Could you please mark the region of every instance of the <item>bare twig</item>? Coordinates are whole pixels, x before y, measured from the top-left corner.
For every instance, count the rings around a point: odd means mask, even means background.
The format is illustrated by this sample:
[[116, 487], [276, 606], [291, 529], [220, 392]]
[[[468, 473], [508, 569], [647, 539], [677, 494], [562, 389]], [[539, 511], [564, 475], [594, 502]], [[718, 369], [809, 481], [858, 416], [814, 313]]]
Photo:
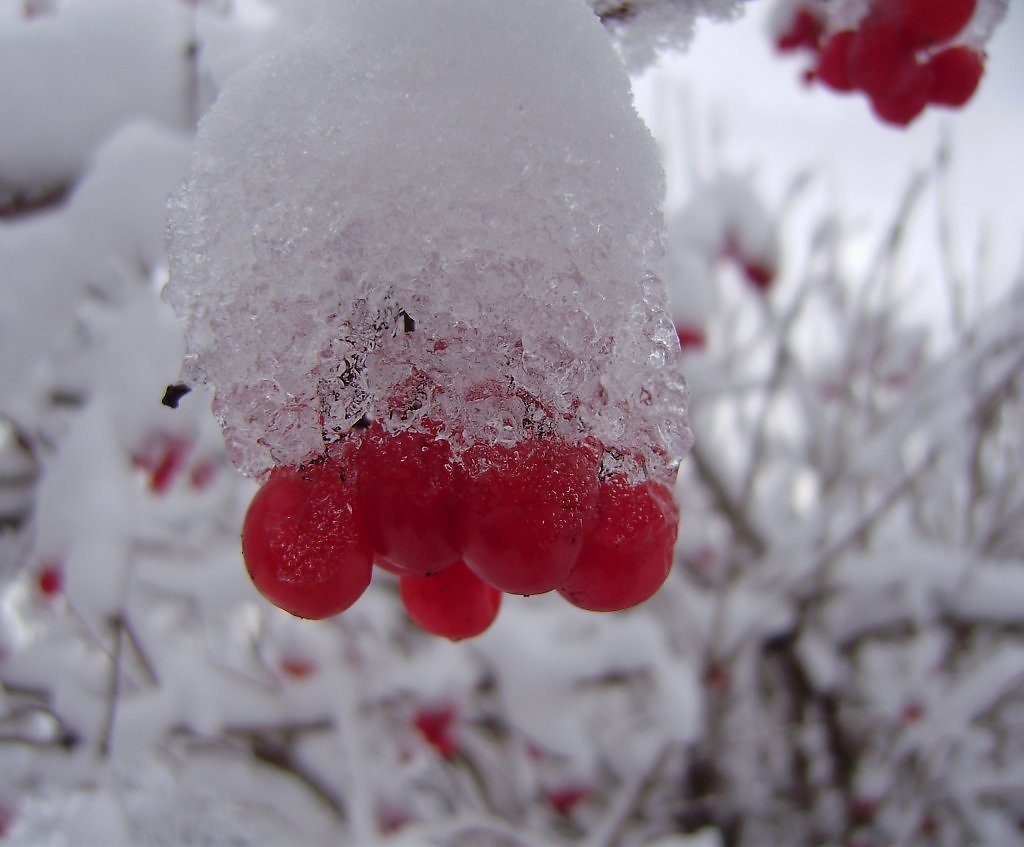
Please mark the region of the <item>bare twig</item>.
[[148, 653], [144, 648], [135, 628], [126, 615], [121, 617], [121, 625], [128, 642], [151, 684], [158, 685], [160, 680], [155, 667]]
[[767, 425], [770, 413], [786, 375], [793, 361], [789, 351], [792, 330], [806, 301], [810, 276], [804, 275], [803, 281], [798, 292], [778, 325], [776, 342], [771, 371], [761, 402], [761, 407], [751, 437], [751, 446], [746, 468], [740, 488], [738, 502], [745, 507], [750, 501], [758, 472], [762, 468], [766, 439]]
[[470, 843], [493, 844], [491, 839], [484, 840], [484, 836], [497, 836], [503, 844], [516, 845], [520, 847], [553, 847], [549, 832], [540, 841], [525, 832], [520, 828], [502, 820], [476, 814], [465, 814], [445, 823], [414, 828], [410, 827], [407, 832], [422, 836], [425, 843], [443, 840], [448, 844], [454, 838], [476, 834], [481, 838]]
[[0, 185], [0, 220], [13, 220], [27, 217], [54, 209], [62, 205], [72, 191], [73, 183], [69, 181], [55, 184], [32, 192], [6, 189]]
[[949, 135], [944, 133], [937, 152], [935, 161], [937, 200], [936, 204], [939, 254], [942, 266], [942, 274], [949, 303], [951, 323], [956, 334], [962, 337], [966, 323], [966, 310], [964, 300], [965, 289], [961, 273], [957, 269], [953, 248], [954, 240], [952, 236], [953, 229], [949, 211], [949, 202], [947, 190], [948, 176], [952, 158]]
[[282, 743], [267, 735], [258, 734], [249, 737], [248, 741], [253, 757], [257, 760], [287, 773], [295, 778], [326, 806], [330, 809], [334, 816], [341, 820], [347, 819], [345, 805], [341, 797], [337, 795], [329, 785], [310, 769], [303, 765], [294, 755], [290, 745]]
[[111, 669], [108, 690], [106, 715], [98, 742], [98, 749], [102, 758], [107, 759], [111, 752], [114, 728], [121, 685], [121, 675], [125, 635], [124, 621], [122, 615], [114, 615], [109, 622], [114, 634], [114, 646], [111, 657]]
[[219, 744], [236, 744], [240, 741], [257, 761], [283, 772], [294, 778], [327, 807], [335, 817], [342, 821], [347, 820], [345, 801], [319, 776], [300, 762], [293, 753], [293, 746], [298, 737], [307, 733], [328, 732], [334, 728], [333, 722], [325, 720], [301, 722], [259, 727], [233, 726], [226, 728], [222, 737], [212, 738], [205, 737], [186, 727], [176, 727], [175, 734], [201, 742]]
[[690, 454], [690, 459], [693, 463], [698, 474], [711, 493], [717, 507], [723, 513], [733, 526], [737, 540], [757, 557], [763, 556], [768, 548], [763, 536], [753, 525], [744, 508], [732, 498], [724, 482], [705, 456], [699, 446], [695, 445]]
[[808, 571], [813, 577], [811, 588], [804, 593], [804, 597], [813, 597], [823, 590], [828, 572], [833, 564], [846, 552], [861, 543], [879, 521], [889, 513], [893, 507], [909, 494], [925, 471], [932, 466], [939, 454], [939, 449], [934, 446], [915, 467], [903, 474], [897, 483], [893, 485], [877, 503], [849, 526], [834, 540], [817, 555]]
[[648, 767], [620, 792], [608, 813], [602, 826], [598, 827], [587, 843], [587, 847], [616, 847], [624, 842], [625, 833], [631, 819], [641, 809], [643, 798], [659, 781], [672, 753], [672, 745], [667, 743], [652, 757]]

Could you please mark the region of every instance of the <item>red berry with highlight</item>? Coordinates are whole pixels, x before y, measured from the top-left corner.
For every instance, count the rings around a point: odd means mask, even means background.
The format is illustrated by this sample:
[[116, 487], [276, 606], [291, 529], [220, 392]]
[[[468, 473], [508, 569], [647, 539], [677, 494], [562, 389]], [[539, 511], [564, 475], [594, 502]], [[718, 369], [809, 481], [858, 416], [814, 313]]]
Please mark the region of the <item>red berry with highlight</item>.
[[463, 555], [470, 568], [490, 585], [510, 593], [528, 595], [544, 593], [559, 587], [577, 561], [583, 537], [594, 519], [598, 493], [597, 458], [587, 448], [550, 437], [521, 442], [513, 447], [479, 446], [466, 452], [468, 474], [464, 513]]
[[615, 611], [625, 609], [647, 600], [661, 587], [670, 572], [678, 526], [678, 509], [671, 494], [664, 486], [652, 481], [631, 486], [619, 477], [601, 482], [597, 522], [585, 538], [579, 560], [559, 590], [562, 596], [575, 606], [592, 611]]
[[404, 606], [411, 619], [426, 631], [455, 641], [476, 636], [486, 630], [495, 620], [501, 605], [501, 592], [481, 580], [461, 560], [430, 576], [404, 575], [399, 578], [399, 593]]
[[276, 468], [250, 504], [243, 526], [242, 545], [244, 559], [253, 584], [269, 601], [298, 617], [316, 619], [329, 617], [347, 609], [360, 597], [370, 583], [372, 571], [372, 549], [353, 511], [351, 474], [348, 462], [335, 458], [299, 468]]
[[431, 435], [410, 431], [389, 434], [375, 424], [364, 437], [356, 456], [357, 490], [360, 511], [368, 537], [376, 553], [399, 570], [427, 574], [440, 570], [460, 558], [456, 537], [456, 520], [459, 503], [457, 468], [447, 441], [433, 439]]

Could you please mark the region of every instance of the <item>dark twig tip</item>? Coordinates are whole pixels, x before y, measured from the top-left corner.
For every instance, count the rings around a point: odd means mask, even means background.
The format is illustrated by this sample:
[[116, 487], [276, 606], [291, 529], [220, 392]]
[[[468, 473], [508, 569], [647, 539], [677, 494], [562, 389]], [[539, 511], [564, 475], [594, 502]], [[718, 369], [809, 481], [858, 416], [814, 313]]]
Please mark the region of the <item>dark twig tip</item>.
[[183, 383], [178, 383], [173, 385], [168, 385], [162, 400], [162, 404], [171, 408], [177, 408], [181, 399], [193, 389]]

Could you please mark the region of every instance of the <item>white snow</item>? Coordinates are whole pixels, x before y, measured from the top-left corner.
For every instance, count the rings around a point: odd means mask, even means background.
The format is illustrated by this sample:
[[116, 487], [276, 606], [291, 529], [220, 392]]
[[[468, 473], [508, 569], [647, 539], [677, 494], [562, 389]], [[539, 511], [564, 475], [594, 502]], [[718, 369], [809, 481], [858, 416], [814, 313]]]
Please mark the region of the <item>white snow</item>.
[[[357, 607], [328, 622], [299, 621], [261, 601], [242, 565], [237, 531], [256, 484], [231, 471], [207, 390], [189, 394], [175, 411], [158, 404], [165, 385], [176, 378], [185, 346], [172, 310], [160, 301], [164, 199], [186, 169], [190, 141], [160, 114], [169, 101], [141, 102], [148, 120], [123, 116], [89, 139], [76, 126], [102, 125], [112, 92], [91, 86], [67, 113], [66, 137], [39, 131], [56, 120], [43, 79], [2, 79], [0, 93], [32, 85], [0, 140], [14, 138], [31, 188], [74, 153], [74, 190], [63, 204], [0, 221], [0, 421], [11, 419], [27, 443], [0, 463], [0, 504], [29, 502], [33, 517], [16, 531], [27, 547], [0, 575], [0, 823], [7, 845], [160, 844], [456, 845], [718, 847], [730, 817], [743, 819], [742, 844], [861, 843], [1017, 844], [1020, 788], [1024, 782], [1021, 481], [1021, 298], [993, 300], [1019, 266], [1022, 7], [1016, 5], [991, 42], [989, 70], [972, 106], [900, 133], [877, 126], [857, 102], [797, 89], [796, 66], [771, 57], [766, 35], [742, 23], [697, 34], [687, 75], [704, 95], [728, 84], [711, 154], [671, 185], [670, 215], [722, 172], [756, 190], [784, 248], [778, 285], [765, 297], [736, 284], [694, 248], [690, 270], [670, 279], [708, 327], [708, 346], [688, 364], [701, 451], [725, 496], [688, 461], [676, 490], [683, 516], [677, 566], [656, 599], [624, 614], [585, 615], [552, 597], [508, 598], [494, 627], [481, 638], [455, 645], [419, 632], [402, 611], [394, 577], [381, 571]], [[52, 17], [21, 21], [22, 2], [0, 2], [0, 24], [40, 47], [29, 65], [52, 70], [53, 97], [60, 103], [71, 57], [88, 49], [40, 34], [76, 36], [64, 15], [102, 14], [108, 57], [80, 73], [94, 82], [104, 61], [164, 56], [167, 81], [178, 78], [180, 55], [137, 21], [161, 9], [197, 24], [202, 109], [237, 66], [306, 25], [316, 0], [183, 0], [135, 0], [140, 18], [117, 18], [128, 2], [32, 0]], [[877, 253], [911, 163], [931, 162], [938, 130], [953, 129], [949, 237], [962, 267], [985, 215], [991, 223], [990, 255], [970, 270], [964, 335], [926, 340], [899, 302], [910, 287], [933, 304], [944, 302], [930, 189], [917, 219], [905, 219], [905, 251], [889, 265], [893, 296], [868, 296], [855, 269]], [[452, 706], [457, 757], [444, 759], [414, 725], [421, 710]], [[184, 466], [161, 493], [137, 460], [174, 439], [186, 444]], [[432, 151], [439, 123], [423, 120], [376, 157], [391, 165], [418, 142]], [[372, 193], [357, 203], [393, 202], [378, 221], [445, 192]], [[840, 789], [829, 731], [846, 736], [853, 785]], [[797, 171], [827, 160], [835, 170], [794, 201]], [[558, 814], [548, 792], [573, 786], [592, 791], [568, 815]], [[505, 88], [465, 87], [501, 123]], [[114, 618], [130, 622], [114, 693]], [[65, 577], [57, 595], [43, 594], [37, 575], [53, 563]], [[667, 163], [685, 162], [694, 133], [674, 133]], [[409, 85], [438, 111], [439, 94], [409, 67]], [[149, 86], [151, 74], [124, 61], [120, 84]], [[694, 3], [635, 3], [638, 27], [653, 4], [688, 16]], [[207, 488], [192, 486], [190, 472], [207, 460], [217, 469]], [[846, 827], [844, 805], [867, 807], [872, 823]], [[576, 84], [590, 105], [605, 103], [596, 77]], [[281, 753], [297, 773], [259, 762], [258, 751]], [[154, 37], [153, 52], [113, 44], [116, 33], [130, 41]], [[714, 796], [696, 796], [709, 763], [716, 770]], [[76, 390], [82, 405], [50, 403], [54, 390]], [[479, 155], [474, 134], [452, 148], [467, 160]], [[774, 387], [771, 351], [790, 357]], [[615, 176], [652, 174], [642, 158]], [[508, 325], [519, 329], [517, 300], [507, 295]], [[793, 781], [796, 761], [806, 762], [807, 786]], [[813, 801], [798, 809], [789, 799], [806, 788]], [[611, 244], [616, 255], [639, 254], [640, 246]], [[682, 117], [685, 91], [667, 92]], [[764, 407], [764, 451], [754, 448]], [[338, 817], [315, 786], [338, 798]], [[863, 524], [894, 493], [892, 509]], [[384, 342], [411, 346], [418, 331]], [[307, 676], [283, 663], [310, 662]], [[98, 750], [109, 725], [109, 758]], [[765, 4], [749, 5], [753, 27]]]
[[60, 14], [41, 17], [28, 22], [0, 22], [0, 111], [5, 117], [0, 139], [0, 191], [37, 188], [74, 180], [87, 166], [92, 152], [119, 126], [133, 119], [147, 118], [181, 130], [189, 126], [186, 48], [190, 38], [189, 15], [184, 4], [167, 0], [97, 0], [87, 3], [72, 3]]
[[623, 61], [630, 70], [637, 71], [652, 63], [661, 55], [671, 51], [685, 49], [693, 36], [697, 20], [701, 17], [722, 20], [738, 17], [742, 9], [742, 0], [588, 0], [591, 6], [606, 24], [615, 41]]
[[[42, 391], [78, 383], [86, 388], [95, 384], [98, 376], [89, 372], [90, 360], [82, 357], [83, 340], [108, 328], [94, 325], [112, 303], [126, 303], [149, 283], [149, 276], [162, 261], [165, 199], [180, 178], [187, 161], [188, 141], [178, 133], [144, 121], [125, 124], [96, 153], [86, 174], [66, 205], [49, 215], [33, 217], [0, 226], [0, 252], [13, 295], [0, 301], [0, 355], [6, 365], [0, 373], [0, 394], [8, 398], [6, 411], [17, 419], [33, 417]], [[82, 314], [87, 303], [92, 305], [92, 314]]]
[[[637, 453], [651, 475], [668, 480], [689, 444], [679, 353], [658, 274], [662, 262], [661, 173], [654, 144], [632, 107], [629, 82], [597, 20], [579, 0], [554, 5], [534, 0], [508, 8], [467, 2], [365, 2], [338, 12], [315, 31], [234, 76], [200, 128], [191, 176], [171, 207], [170, 282], [164, 293], [188, 326], [185, 380], [211, 383], [232, 459], [245, 473], [260, 476], [276, 464], [296, 464], [317, 453], [368, 412], [393, 428], [415, 427], [428, 416], [469, 442], [518, 441], [540, 422], [573, 441], [592, 434], [608, 447]], [[402, 311], [415, 320], [415, 332], [403, 332]]]

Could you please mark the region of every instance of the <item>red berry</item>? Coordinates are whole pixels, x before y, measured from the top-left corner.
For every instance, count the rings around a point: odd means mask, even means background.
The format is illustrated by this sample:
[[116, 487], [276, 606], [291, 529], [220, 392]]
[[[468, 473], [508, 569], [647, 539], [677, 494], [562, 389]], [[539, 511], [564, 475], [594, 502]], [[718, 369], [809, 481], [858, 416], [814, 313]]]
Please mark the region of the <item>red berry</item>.
[[863, 825], [871, 822], [874, 818], [878, 811], [879, 801], [874, 797], [856, 796], [849, 802], [849, 813], [852, 822], [857, 825]]
[[819, 55], [816, 73], [816, 78], [833, 90], [841, 92], [853, 91], [854, 86], [850, 80], [849, 65], [849, 59], [850, 49], [856, 36], [854, 30], [847, 30], [836, 33], [827, 40]]
[[456, 541], [459, 486], [450, 444], [426, 434], [410, 431], [389, 435], [376, 424], [366, 434], [356, 455], [357, 493], [362, 518], [370, 541], [376, 553], [400, 569], [422, 574], [438, 571], [460, 558]]
[[675, 326], [681, 349], [703, 349], [706, 345], [706, 336], [703, 330], [700, 328], [676, 322]]
[[704, 681], [708, 688], [718, 693], [724, 693], [729, 689], [732, 683], [732, 677], [728, 670], [720, 665], [714, 665], [706, 672]]
[[457, 755], [458, 747], [452, 735], [452, 726], [457, 716], [457, 709], [451, 705], [445, 705], [440, 707], [423, 709], [418, 712], [414, 719], [414, 725], [428, 743], [447, 759], [453, 759]]
[[934, 55], [927, 64], [931, 71], [931, 79], [930, 102], [937, 105], [959, 107], [965, 105], [975, 93], [985, 69], [983, 57], [967, 47], [950, 47]]
[[905, 70], [901, 77], [895, 80], [889, 89], [870, 95], [872, 107], [876, 115], [885, 122], [905, 127], [916, 118], [927, 106], [932, 90], [932, 69], [928, 66], [916, 64]]
[[205, 490], [212, 482], [216, 473], [216, 465], [210, 460], [206, 459], [199, 462], [193, 466], [189, 474], [189, 485], [196, 490]]
[[378, 807], [376, 812], [378, 831], [382, 834], [393, 834], [399, 832], [411, 823], [412, 819], [408, 811], [391, 804], [383, 804]]
[[872, 96], [879, 94], [884, 95], [900, 85], [904, 78], [912, 74], [917, 65], [913, 46], [905, 32], [900, 28], [887, 22], [869, 22], [864, 23], [856, 32], [848, 48], [848, 81], [852, 87], [866, 92]]
[[678, 525], [678, 509], [669, 490], [652, 480], [631, 486], [619, 477], [601, 482], [597, 523], [585, 537], [579, 560], [559, 590], [572, 605], [592, 611], [615, 611], [631, 607], [651, 597], [665, 581], [671, 568]]
[[768, 265], [763, 263], [748, 260], [741, 263], [744, 275], [748, 282], [761, 291], [766, 291], [770, 288], [775, 277], [775, 270]]
[[552, 790], [547, 793], [547, 800], [556, 812], [564, 817], [571, 814], [575, 807], [592, 794], [592, 789], [585, 785], [569, 785], [562, 788]]
[[47, 565], [39, 571], [37, 578], [37, 582], [39, 590], [43, 595], [50, 597], [55, 596], [61, 592], [63, 588], [63, 573], [60, 567], [56, 565]]
[[246, 565], [255, 587], [271, 602], [298, 617], [314, 619], [326, 618], [344, 611], [360, 597], [369, 584], [372, 572], [372, 549], [353, 512], [351, 478], [347, 461], [335, 458], [299, 468], [276, 468], [251, 502], [243, 525], [242, 548]]
[[793, 18], [788, 29], [776, 38], [776, 47], [781, 52], [789, 52], [805, 47], [811, 49], [816, 49], [824, 27], [822, 20], [810, 10], [806, 8], [799, 8]]
[[293, 656], [285, 656], [280, 660], [279, 665], [281, 672], [285, 675], [294, 679], [304, 679], [314, 674], [317, 670], [317, 665], [313, 662], [305, 658]]
[[893, 10], [914, 44], [924, 46], [945, 42], [955, 37], [967, 26], [975, 12], [977, 0], [895, 0]]
[[404, 606], [411, 619], [426, 631], [455, 641], [476, 636], [486, 630], [496, 618], [501, 604], [501, 592], [481, 580], [461, 560], [430, 576], [402, 575], [399, 581], [399, 591]]
[[598, 488], [596, 457], [586, 448], [549, 437], [521, 442], [513, 447], [479, 446], [467, 451], [466, 459], [470, 474], [466, 488], [463, 547], [465, 561], [478, 576], [502, 591], [525, 595], [544, 593], [559, 587], [578, 559], [582, 538], [594, 518]]
[[175, 477], [183, 465], [187, 454], [189, 445], [186, 441], [175, 439], [169, 442], [157, 465], [153, 470], [150, 485], [151, 489], [157, 493], [165, 493], [169, 488]]
[[905, 726], [920, 722], [924, 717], [926, 713], [924, 705], [917, 701], [912, 701], [904, 707], [901, 717], [901, 723]]
[[733, 231], [729, 231], [726, 236], [720, 255], [724, 258], [734, 261], [742, 271], [747, 281], [760, 291], [766, 291], [774, 280], [775, 272], [774, 268], [767, 262], [752, 258], [742, 243], [742, 239]]
[[179, 472], [184, 466], [190, 447], [189, 440], [180, 437], [161, 433], [154, 436], [141, 452], [133, 457], [136, 465], [149, 472], [149, 487], [154, 493], [163, 494], [170, 488]]

